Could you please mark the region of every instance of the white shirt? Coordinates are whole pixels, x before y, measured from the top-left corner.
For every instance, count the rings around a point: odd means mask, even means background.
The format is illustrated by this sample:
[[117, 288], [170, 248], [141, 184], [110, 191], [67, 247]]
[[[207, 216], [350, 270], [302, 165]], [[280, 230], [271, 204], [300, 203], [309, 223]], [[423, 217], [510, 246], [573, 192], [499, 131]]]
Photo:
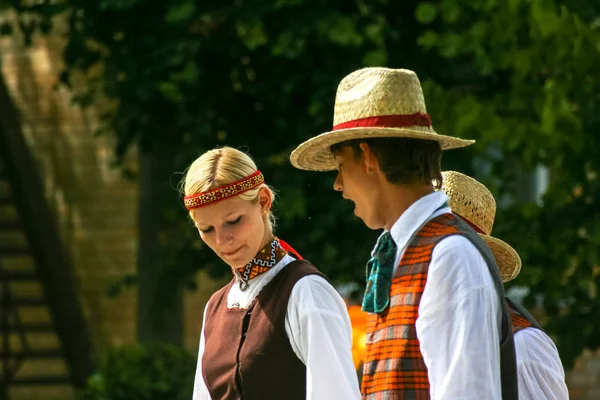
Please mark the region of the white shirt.
[[[316, 275], [310, 275], [300, 279], [293, 288], [289, 300], [285, 320], [285, 329], [292, 348], [297, 357], [305, 364], [307, 373], [306, 382], [307, 400], [350, 400], [361, 399], [357, 375], [352, 358], [352, 330], [346, 306], [342, 298], [326, 280]], [[294, 259], [287, 254], [277, 265], [265, 273], [251, 280], [248, 289], [243, 293], [237, 285], [233, 285], [227, 297], [227, 307], [248, 308], [262, 289], [277, 273]], [[207, 400], [211, 399], [202, 375], [202, 358], [205, 346], [204, 326], [203, 322], [194, 388], [193, 400]]]
[[[501, 311], [499, 298], [487, 265], [480, 253], [468, 239], [458, 235], [454, 235], [440, 241], [433, 250], [426, 283], [421, 299], [416, 322], [416, 331], [424, 361], [427, 367], [430, 386], [430, 395], [432, 400], [458, 399], [463, 400], [501, 400], [500, 363], [500, 345]], [[409, 207], [392, 227], [390, 233], [398, 248], [395, 265], [397, 266], [410, 240], [425, 223], [439, 215], [451, 212], [449, 207], [440, 208], [447, 200], [445, 193], [438, 191], [421, 198]]]
[[517, 366], [519, 400], [569, 400], [569, 395], [565, 380], [564, 370], [557, 350], [551, 339], [543, 331], [533, 328], [526, 328], [517, 332], [514, 336]]

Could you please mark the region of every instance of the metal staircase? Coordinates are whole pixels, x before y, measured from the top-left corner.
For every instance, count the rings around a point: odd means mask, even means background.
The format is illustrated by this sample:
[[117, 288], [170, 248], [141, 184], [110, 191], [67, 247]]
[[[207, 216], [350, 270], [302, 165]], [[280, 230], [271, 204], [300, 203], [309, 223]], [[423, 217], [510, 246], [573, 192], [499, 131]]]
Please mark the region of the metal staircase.
[[41, 177], [20, 130], [18, 115], [11, 102], [5, 85], [0, 75], [0, 400], [10, 400], [13, 392], [28, 393], [19, 397], [33, 400], [50, 398], [42, 393], [44, 388], [64, 386], [68, 389], [82, 387], [92, 371], [92, 350], [88, 331], [76, 290], [71, 260], [61, 241], [55, 217], [46, 203]]
[[72, 385], [63, 353], [49, 310], [49, 306], [41, 283], [35, 268], [35, 262], [8, 182], [4, 162], [0, 158], [0, 335], [1, 339], [0, 348], [1, 371], [0, 380], [0, 398], [9, 400], [9, 390], [11, 386], [52, 385]]

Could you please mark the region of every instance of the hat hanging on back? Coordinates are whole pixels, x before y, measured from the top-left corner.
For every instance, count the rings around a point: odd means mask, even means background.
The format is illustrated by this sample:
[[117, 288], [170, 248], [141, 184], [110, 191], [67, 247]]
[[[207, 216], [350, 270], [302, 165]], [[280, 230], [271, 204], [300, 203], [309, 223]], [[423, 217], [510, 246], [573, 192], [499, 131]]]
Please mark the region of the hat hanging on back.
[[496, 210], [496, 203], [493, 196], [486, 186], [471, 177], [455, 171], [442, 171], [443, 180], [442, 189], [449, 198], [449, 205], [453, 212], [459, 216], [475, 229], [491, 250], [496, 260], [503, 282], [507, 282], [515, 278], [521, 270], [521, 260], [517, 252], [506, 242], [491, 236]]
[[299, 145], [291, 154], [290, 161], [297, 168], [306, 170], [325, 171], [337, 169], [335, 160], [329, 149], [332, 145], [349, 140], [392, 137], [421, 139], [438, 141], [443, 150], [464, 147], [474, 143], [474, 141], [439, 134], [434, 131], [430, 118], [427, 112], [422, 89], [417, 75], [412, 71], [404, 69], [374, 68], [365, 68], [354, 72], [344, 78], [338, 86], [334, 110], [334, 119], [332, 131], [316, 136]]

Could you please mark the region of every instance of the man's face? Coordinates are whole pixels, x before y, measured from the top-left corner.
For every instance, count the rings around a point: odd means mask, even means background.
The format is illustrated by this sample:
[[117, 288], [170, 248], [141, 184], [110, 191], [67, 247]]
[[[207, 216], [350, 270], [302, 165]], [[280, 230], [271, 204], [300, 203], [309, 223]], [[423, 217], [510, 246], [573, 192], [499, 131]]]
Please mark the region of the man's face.
[[333, 186], [334, 190], [342, 192], [342, 197], [351, 201], [355, 204], [354, 214], [363, 220], [366, 226], [372, 229], [379, 229], [383, 226], [379, 220], [381, 219], [377, 210], [377, 201], [379, 190], [376, 179], [370, 168], [370, 163], [373, 163], [372, 153], [364, 153], [360, 158], [355, 154], [353, 149], [349, 147], [344, 147], [335, 153], [335, 157], [338, 167], [338, 173]]

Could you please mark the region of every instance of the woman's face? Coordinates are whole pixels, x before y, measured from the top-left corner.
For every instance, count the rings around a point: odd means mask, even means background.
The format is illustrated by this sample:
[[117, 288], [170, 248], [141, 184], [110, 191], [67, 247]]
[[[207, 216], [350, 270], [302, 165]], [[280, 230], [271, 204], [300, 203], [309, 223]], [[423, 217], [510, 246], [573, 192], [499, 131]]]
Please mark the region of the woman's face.
[[267, 222], [267, 214], [272, 201], [267, 190], [261, 189], [259, 193], [258, 201], [253, 202], [242, 199], [237, 196], [195, 209], [191, 211], [191, 216], [198, 230], [203, 241], [222, 259], [233, 268], [241, 268], [251, 261], [255, 256], [272, 238], [272, 233]]

